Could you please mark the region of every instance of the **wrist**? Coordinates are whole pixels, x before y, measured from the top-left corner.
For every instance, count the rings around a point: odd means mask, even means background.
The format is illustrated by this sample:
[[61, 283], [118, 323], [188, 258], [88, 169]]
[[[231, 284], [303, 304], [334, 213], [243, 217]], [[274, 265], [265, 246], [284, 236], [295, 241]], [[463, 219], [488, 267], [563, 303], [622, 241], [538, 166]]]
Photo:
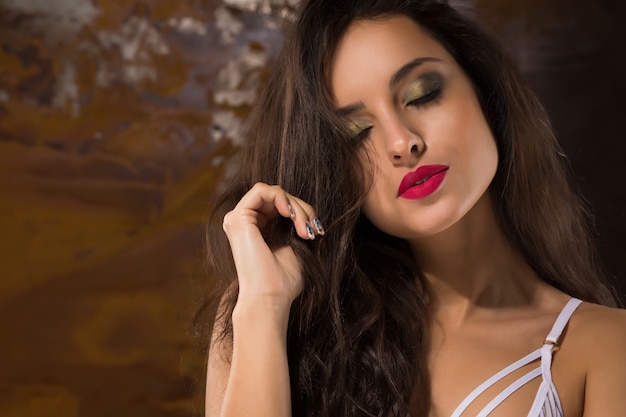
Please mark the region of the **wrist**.
[[247, 331], [251, 329], [261, 329], [276, 328], [286, 334], [290, 311], [291, 303], [283, 300], [271, 299], [250, 299], [239, 296], [232, 315], [233, 329], [245, 327]]

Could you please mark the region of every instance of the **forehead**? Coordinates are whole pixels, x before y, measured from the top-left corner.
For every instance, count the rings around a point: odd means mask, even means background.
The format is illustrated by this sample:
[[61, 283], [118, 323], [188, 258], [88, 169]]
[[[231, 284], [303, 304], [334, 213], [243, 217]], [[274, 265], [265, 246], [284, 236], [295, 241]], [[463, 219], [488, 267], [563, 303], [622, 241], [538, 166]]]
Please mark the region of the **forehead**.
[[383, 80], [387, 82], [392, 73], [405, 64], [418, 58], [429, 57], [436, 58], [444, 62], [453, 62], [452, 58], [447, 51], [432, 35], [409, 18], [404, 16], [395, 16], [382, 19], [357, 21], [352, 24], [338, 43], [334, 54], [330, 62], [329, 73], [330, 90], [333, 94], [335, 101], [341, 101], [338, 96], [339, 89], [343, 90], [353, 85], [361, 89], [366, 88], [369, 84]]

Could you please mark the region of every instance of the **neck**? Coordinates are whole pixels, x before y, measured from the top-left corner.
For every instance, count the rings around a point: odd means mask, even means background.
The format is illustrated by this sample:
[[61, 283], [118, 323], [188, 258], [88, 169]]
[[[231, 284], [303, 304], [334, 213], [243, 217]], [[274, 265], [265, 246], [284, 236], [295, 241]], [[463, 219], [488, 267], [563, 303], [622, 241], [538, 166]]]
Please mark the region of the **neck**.
[[479, 310], [526, 305], [531, 302], [540, 282], [533, 271], [518, 251], [511, 245], [497, 221], [487, 192], [470, 212], [454, 225], [439, 234], [410, 242], [422, 272], [430, 284], [436, 302], [434, 311], [436, 315], [453, 317], [455, 321], [462, 321]]

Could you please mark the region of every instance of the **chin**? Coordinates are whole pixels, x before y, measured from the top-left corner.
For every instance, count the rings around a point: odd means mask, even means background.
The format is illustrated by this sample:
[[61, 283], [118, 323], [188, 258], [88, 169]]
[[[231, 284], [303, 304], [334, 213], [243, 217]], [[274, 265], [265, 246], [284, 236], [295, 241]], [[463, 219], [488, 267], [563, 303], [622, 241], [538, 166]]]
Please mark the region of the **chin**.
[[428, 207], [417, 208], [409, 213], [404, 213], [381, 210], [373, 211], [378, 215], [372, 216], [366, 215], [372, 224], [382, 231], [392, 236], [407, 240], [418, 240], [444, 234], [448, 231], [460, 230], [484, 216], [480, 214], [491, 205], [487, 193], [472, 193], [472, 195], [465, 195], [463, 199], [453, 198], [441, 198], [434, 204]]
[[402, 225], [396, 224], [391, 225], [387, 222], [379, 222], [370, 218], [370, 221], [378, 228], [389, 235], [406, 240], [418, 240], [438, 235], [453, 227], [462, 216], [455, 216], [449, 216], [432, 218], [427, 222], [420, 221], [417, 219], [411, 223], [406, 223]]

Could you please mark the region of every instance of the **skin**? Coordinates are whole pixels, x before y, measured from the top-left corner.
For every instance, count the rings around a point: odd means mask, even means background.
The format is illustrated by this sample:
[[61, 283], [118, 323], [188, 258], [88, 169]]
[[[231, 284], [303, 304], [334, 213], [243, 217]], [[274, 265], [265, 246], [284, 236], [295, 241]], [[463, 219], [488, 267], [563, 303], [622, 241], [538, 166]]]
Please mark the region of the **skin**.
[[[429, 361], [433, 398], [432, 416], [449, 416], [465, 396], [494, 373], [541, 346], [555, 319], [570, 297], [542, 282], [507, 240], [496, 221], [488, 191], [498, 160], [494, 141], [467, 76], [440, 44], [406, 17], [393, 17], [380, 20], [355, 22], [341, 40], [331, 63], [329, 82], [335, 103], [363, 144], [359, 152], [369, 164], [368, 173], [375, 173], [363, 210], [373, 223], [388, 233], [408, 240], [434, 292], [435, 304]], [[214, 341], [208, 359], [206, 416], [290, 416], [289, 381], [285, 341], [289, 308], [302, 289], [301, 270], [290, 247], [271, 250], [263, 239], [263, 229], [279, 215], [293, 220], [298, 236], [311, 240], [306, 224], [313, 224], [315, 208], [275, 186], [256, 184], [224, 219], [224, 230], [229, 239], [238, 274], [240, 294], [233, 316], [233, 350]], [[626, 402], [623, 390], [626, 383], [626, 312], [585, 303], [574, 314], [554, 358], [552, 373], [567, 417], [622, 417]], [[450, 167], [438, 191], [420, 201], [397, 198], [398, 185], [405, 174], [424, 164], [443, 164]], [[527, 415], [540, 382], [536, 379], [503, 402], [490, 417]], [[509, 378], [478, 398], [464, 415], [474, 415], [511, 382]], [[391, 87], [388, 80], [408, 63], [426, 57], [428, 61], [408, 71]], [[415, 98], [429, 94], [439, 85], [442, 90], [436, 99], [414, 105]], [[436, 83], [423, 77], [436, 72]], [[524, 367], [515, 377], [530, 370]]]
[[253, 187], [224, 219], [223, 228], [229, 240], [236, 266], [239, 284], [239, 297], [232, 317], [233, 331], [233, 344], [232, 351], [212, 340], [207, 367], [206, 402], [206, 417], [263, 416], [272, 417], [291, 416], [290, 392], [286, 345], [287, 325], [291, 303], [302, 290], [302, 280], [299, 266], [293, 251], [288, 247], [271, 250], [263, 239], [262, 231], [268, 224], [279, 216], [292, 219], [298, 236], [304, 239], [311, 239], [305, 224], [313, 224], [315, 210], [308, 204], [284, 191], [280, 187], [259, 183]]
[[[352, 109], [347, 117], [355, 126], [370, 127], [361, 134], [362, 150], [370, 155], [373, 183], [362, 210], [377, 227], [392, 235], [412, 240], [437, 234], [457, 223], [465, 216], [485, 193], [496, 171], [498, 159], [495, 141], [469, 81], [461, 69], [439, 44], [411, 26], [405, 25], [393, 30], [383, 30], [388, 26], [365, 22], [352, 27], [338, 46], [330, 81], [335, 103], [341, 109]], [[421, 165], [441, 164], [449, 167], [443, 183], [436, 192], [423, 199], [413, 200], [398, 197], [397, 192], [403, 176]], [[433, 59], [416, 66], [404, 74], [390, 89], [389, 80], [399, 70], [417, 59]]]

